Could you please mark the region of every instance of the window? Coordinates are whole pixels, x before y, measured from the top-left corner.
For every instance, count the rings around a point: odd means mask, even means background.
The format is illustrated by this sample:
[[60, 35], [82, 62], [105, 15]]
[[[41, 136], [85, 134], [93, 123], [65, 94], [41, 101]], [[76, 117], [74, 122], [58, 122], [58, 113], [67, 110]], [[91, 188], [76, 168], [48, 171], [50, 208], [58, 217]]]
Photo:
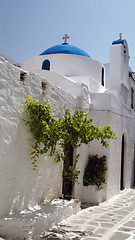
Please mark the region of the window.
[[134, 97], [133, 99], [134, 91], [132, 87], [131, 90], [131, 108], [134, 109], [134, 103], [133, 105]]
[[104, 68], [102, 66], [101, 79], [101, 83], [103, 87], [104, 85]]
[[126, 53], [126, 46], [124, 44], [124, 53]]
[[50, 70], [50, 61], [47, 59], [43, 61], [42, 66], [42, 70]]

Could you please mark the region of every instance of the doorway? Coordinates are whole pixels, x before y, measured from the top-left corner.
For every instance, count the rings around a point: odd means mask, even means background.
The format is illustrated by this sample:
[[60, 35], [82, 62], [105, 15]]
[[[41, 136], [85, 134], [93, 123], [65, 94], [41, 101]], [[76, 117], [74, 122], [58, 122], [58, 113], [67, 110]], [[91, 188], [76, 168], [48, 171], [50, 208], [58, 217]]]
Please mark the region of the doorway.
[[124, 159], [125, 145], [125, 139], [123, 134], [122, 138], [121, 149], [121, 173], [120, 186], [120, 190], [123, 190], [124, 188]]

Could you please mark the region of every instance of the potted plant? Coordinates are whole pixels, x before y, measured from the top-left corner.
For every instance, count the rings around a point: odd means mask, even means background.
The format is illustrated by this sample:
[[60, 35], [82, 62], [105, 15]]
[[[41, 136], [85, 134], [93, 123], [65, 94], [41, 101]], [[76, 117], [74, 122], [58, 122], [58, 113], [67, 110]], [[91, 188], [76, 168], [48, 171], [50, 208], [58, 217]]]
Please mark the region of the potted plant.
[[84, 172], [83, 181], [83, 201], [89, 203], [98, 203], [104, 201], [106, 198], [106, 191], [104, 187], [105, 185], [103, 184], [107, 184], [106, 179], [106, 173], [107, 169], [106, 162], [107, 158], [104, 154], [102, 157], [98, 157], [98, 154], [94, 154], [96, 155], [89, 155], [88, 158], [88, 162]]

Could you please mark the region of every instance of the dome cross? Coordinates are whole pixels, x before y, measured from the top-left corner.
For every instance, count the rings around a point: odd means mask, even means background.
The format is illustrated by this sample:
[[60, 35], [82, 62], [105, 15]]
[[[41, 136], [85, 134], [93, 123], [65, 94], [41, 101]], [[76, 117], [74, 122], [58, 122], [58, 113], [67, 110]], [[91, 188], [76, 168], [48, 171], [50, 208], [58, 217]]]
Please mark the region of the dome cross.
[[63, 39], [66, 41], [63, 43], [67, 43], [67, 39], [69, 39], [69, 37], [66, 33], [63, 38], [62, 36], [62, 40]]
[[122, 33], [119, 34], [120, 39], [122, 39]]

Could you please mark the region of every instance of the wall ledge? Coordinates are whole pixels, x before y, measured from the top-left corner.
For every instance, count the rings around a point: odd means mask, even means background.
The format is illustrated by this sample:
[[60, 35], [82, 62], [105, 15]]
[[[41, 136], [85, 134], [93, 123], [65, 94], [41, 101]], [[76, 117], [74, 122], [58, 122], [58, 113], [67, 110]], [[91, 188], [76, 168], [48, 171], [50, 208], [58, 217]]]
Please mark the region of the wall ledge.
[[38, 239], [39, 236], [46, 231], [49, 231], [50, 228], [56, 225], [66, 218], [80, 211], [80, 203], [79, 201], [75, 199], [71, 199], [70, 201], [62, 199], [55, 199], [50, 202], [36, 206], [34, 207], [36, 208], [31, 208], [17, 213], [13, 213], [0, 219], [0, 235], [9, 239], [17, 239], [21, 240], [28, 239]]

